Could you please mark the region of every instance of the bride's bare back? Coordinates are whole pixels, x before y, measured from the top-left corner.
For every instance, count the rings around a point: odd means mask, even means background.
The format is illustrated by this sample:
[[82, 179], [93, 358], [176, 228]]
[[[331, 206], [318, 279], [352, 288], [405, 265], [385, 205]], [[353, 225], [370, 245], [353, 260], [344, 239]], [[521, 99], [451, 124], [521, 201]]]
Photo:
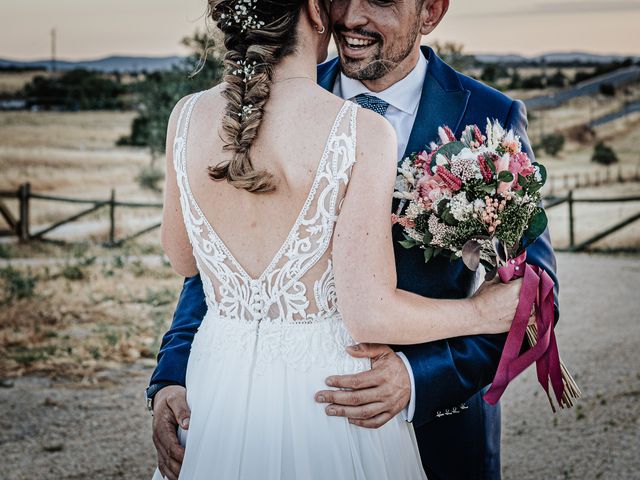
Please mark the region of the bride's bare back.
[[[225, 181], [214, 181], [209, 178], [207, 168], [230, 158], [232, 153], [223, 150], [225, 142], [220, 132], [226, 101], [221, 94], [221, 86], [205, 92], [194, 106], [191, 116], [187, 144], [188, 157], [187, 171], [193, 195], [205, 216], [238, 262], [251, 277], [256, 278], [263, 273], [285, 240], [308, 195], [334, 121], [344, 102], [320, 88], [308, 79], [294, 79], [274, 85], [257, 138], [249, 152], [256, 170], [266, 170], [274, 176], [276, 189], [268, 193], [257, 194], [236, 188]], [[194, 275], [197, 271], [188, 240], [181, 229], [163, 229], [163, 243], [170, 252], [169, 257], [181, 259], [172, 263], [178, 272], [186, 276]], [[178, 104], [170, 122], [168, 142], [174, 138], [179, 112], [184, 104], [185, 99]], [[169, 163], [167, 188], [172, 188], [172, 167]], [[165, 225], [174, 224], [176, 219], [165, 219]], [[166, 151], [172, 151], [169, 144]]]

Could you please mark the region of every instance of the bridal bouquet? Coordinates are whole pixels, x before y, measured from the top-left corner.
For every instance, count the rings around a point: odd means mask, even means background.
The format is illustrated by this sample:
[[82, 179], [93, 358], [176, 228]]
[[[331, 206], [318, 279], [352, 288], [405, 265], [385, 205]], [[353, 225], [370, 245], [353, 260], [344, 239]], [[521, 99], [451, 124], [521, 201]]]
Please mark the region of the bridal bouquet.
[[[453, 260], [461, 259], [469, 269], [476, 271], [481, 264], [487, 271], [487, 281], [497, 274], [504, 283], [514, 278], [524, 277], [516, 316], [509, 332], [495, 378], [484, 399], [493, 404], [497, 402], [511, 380], [535, 361], [537, 365], [538, 378], [555, 410], [549, 391], [549, 382], [560, 407], [573, 406], [573, 400], [580, 397], [580, 391], [559, 358], [554, 332], [554, 302], [553, 281], [543, 269], [526, 263], [526, 247], [546, 230], [547, 216], [540, 206], [542, 189], [547, 176], [544, 166], [531, 162], [514, 131], [505, 131], [498, 122], [488, 121], [484, 134], [476, 125], [466, 126], [459, 140], [447, 126], [439, 128], [439, 142], [431, 144], [428, 150], [412, 154], [400, 164], [394, 197], [401, 200], [397, 211], [392, 217], [393, 222], [402, 226], [405, 238], [400, 243], [406, 248], [422, 248], [426, 263], [437, 256], [446, 255]], [[527, 326], [533, 307], [537, 318], [535, 325]], [[520, 355], [525, 333], [530, 348]]]

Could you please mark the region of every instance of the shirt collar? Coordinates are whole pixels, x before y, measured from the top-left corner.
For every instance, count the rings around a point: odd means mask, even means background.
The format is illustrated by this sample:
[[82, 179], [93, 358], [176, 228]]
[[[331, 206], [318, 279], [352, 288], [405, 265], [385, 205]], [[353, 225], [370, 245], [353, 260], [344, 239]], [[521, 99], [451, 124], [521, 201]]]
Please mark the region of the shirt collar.
[[411, 72], [403, 79], [380, 92], [371, 92], [362, 82], [348, 77], [341, 73], [339, 79], [342, 97], [346, 99], [352, 99], [361, 94], [368, 94], [373, 95], [399, 110], [408, 114], [414, 115], [418, 109], [427, 70], [428, 62], [424, 55], [420, 54], [417, 64]]

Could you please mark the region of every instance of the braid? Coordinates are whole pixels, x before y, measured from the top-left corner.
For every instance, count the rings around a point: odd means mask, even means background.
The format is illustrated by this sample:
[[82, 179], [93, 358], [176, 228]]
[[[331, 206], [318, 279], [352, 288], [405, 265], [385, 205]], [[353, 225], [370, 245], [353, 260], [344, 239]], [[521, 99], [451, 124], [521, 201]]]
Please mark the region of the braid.
[[274, 68], [283, 57], [293, 52], [296, 41], [296, 29], [303, 0], [253, 0], [253, 13], [262, 24], [255, 28], [248, 28], [237, 22], [225, 22], [225, 17], [236, 10], [239, 4], [246, 4], [248, 0], [209, 0], [211, 15], [225, 35], [224, 43], [227, 49], [224, 80], [226, 84], [223, 95], [227, 103], [222, 125], [225, 143], [224, 150], [232, 152], [232, 158], [217, 165], [208, 168], [210, 178], [217, 181], [226, 180], [235, 187], [258, 193], [275, 190], [273, 175], [265, 170], [255, 170], [249, 152], [258, 135], [267, 103], [270, 97]]

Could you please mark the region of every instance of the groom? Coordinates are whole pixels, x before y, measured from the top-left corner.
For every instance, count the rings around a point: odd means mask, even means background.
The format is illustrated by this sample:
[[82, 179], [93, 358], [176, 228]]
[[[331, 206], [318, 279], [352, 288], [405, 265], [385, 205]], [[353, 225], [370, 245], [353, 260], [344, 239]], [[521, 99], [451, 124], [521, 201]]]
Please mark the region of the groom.
[[[453, 70], [429, 48], [420, 46], [421, 36], [430, 34], [443, 18], [449, 6], [449, 0], [332, 0], [331, 16], [340, 57], [318, 67], [318, 81], [323, 87], [346, 99], [350, 99], [383, 115], [396, 129], [399, 144], [398, 159], [437, 139], [437, 127], [446, 124], [458, 135], [466, 124], [485, 125], [487, 118], [496, 119], [520, 135], [524, 150], [532, 156], [526, 132], [526, 115], [523, 104]], [[397, 349], [381, 345], [360, 345], [350, 348], [350, 355], [372, 358], [372, 370], [363, 374], [326, 379], [330, 389], [317, 393], [316, 401], [327, 404], [326, 414], [348, 417], [351, 422], [364, 427], [378, 428], [401, 411], [414, 425], [425, 470], [430, 480], [500, 479], [500, 408], [490, 406], [481, 399], [482, 389], [490, 383], [496, 370], [504, 342], [505, 335], [486, 335], [452, 339]], [[170, 331], [165, 335], [147, 394], [148, 404], [154, 411], [153, 432], [161, 471], [170, 479], [177, 478], [183, 454], [176, 437], [176, 425], [187, 427], [189, 416], [184, 387], [186, 365], [192, 340], [206, 310], [201, 280], [198, 276], [186, 279]], [[397, 245], [402, 233], [396, 228], [394, 239], [399, 288], [434, 298], [461, 298], [471, 294], [476, 278], [460, 261], [452, 263], [440, 256], [426, 264], [419, 249], [407, 250]], [[555, 260], [548, 231], [528, 248], [528, 261], [544, 268], [555, 279]], [[381, 404], [385, 413], [371, 417], [371, 410], [380, 411]]]

